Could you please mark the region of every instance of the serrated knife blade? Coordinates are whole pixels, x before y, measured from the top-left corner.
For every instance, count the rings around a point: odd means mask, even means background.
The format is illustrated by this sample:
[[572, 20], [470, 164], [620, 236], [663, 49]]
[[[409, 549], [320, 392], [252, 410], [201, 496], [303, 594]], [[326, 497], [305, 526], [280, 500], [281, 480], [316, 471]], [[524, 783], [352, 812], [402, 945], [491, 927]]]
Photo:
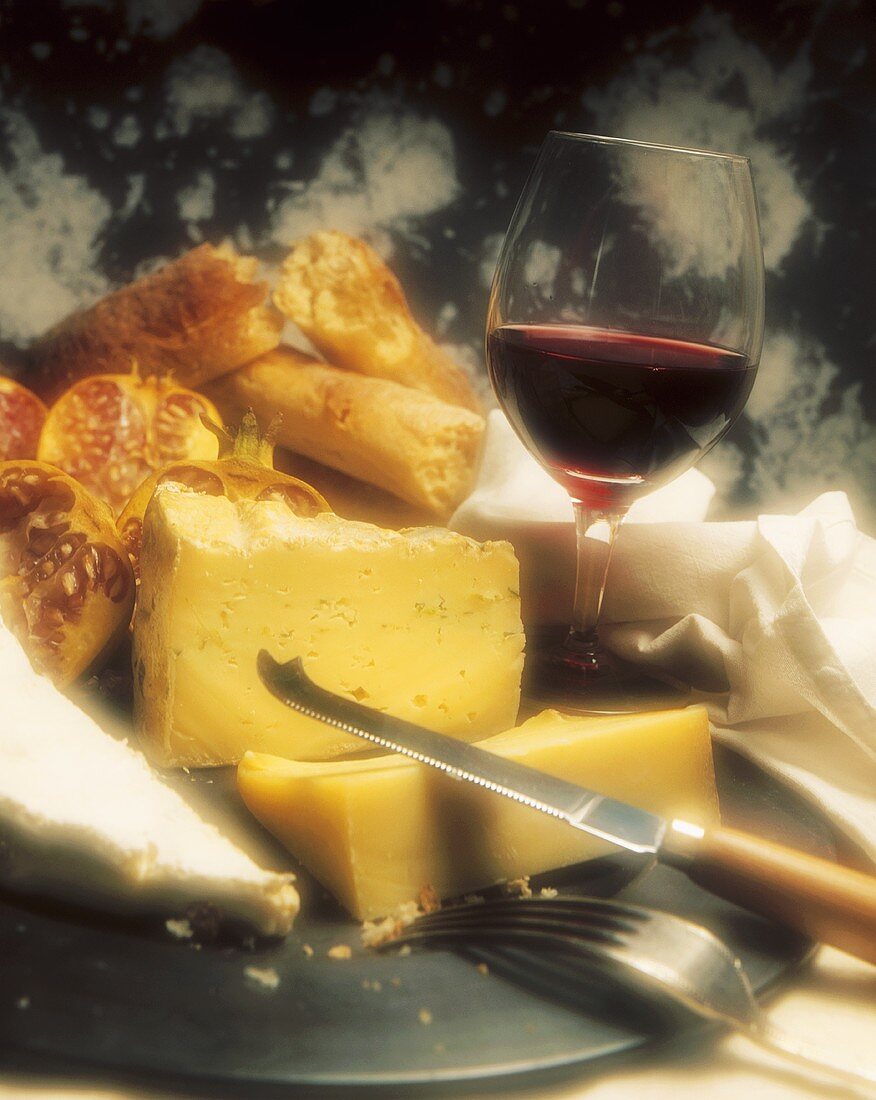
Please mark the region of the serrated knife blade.
[[323, 689], [308, 677], [300, 657], [281, 664], [263, 649], [258, 656], [258, 670], [261, 680], [273, 695], [296, 711], [355, 736], [482, 787], [565, 821], [567, 824], [636, 853], [656, 855], [666, 831], [666, 822], [659, 816], [550, 775], [443, 734], [437, 733]]

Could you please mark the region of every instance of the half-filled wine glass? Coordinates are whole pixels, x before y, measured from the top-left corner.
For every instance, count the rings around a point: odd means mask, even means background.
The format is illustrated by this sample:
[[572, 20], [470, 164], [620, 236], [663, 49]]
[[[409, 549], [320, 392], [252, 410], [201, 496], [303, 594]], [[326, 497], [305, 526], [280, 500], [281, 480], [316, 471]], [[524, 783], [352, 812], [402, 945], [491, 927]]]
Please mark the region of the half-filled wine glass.
[[670, 704], [673, 692], [622, 667], [600, 648], [597, 627], [613, 540], [633, 501], [680, 475], [716, 444], [741, 412], [753, 385], [762, 343], [764, 307], [763, 263], [756, 201], [749, 163], [746, 157], [597, 136], [552, 132], [545, 139], [507, 231], [492, 286], [487, 323], [487, 362], [496, 397], [524, 445], [571, 496], [576, 518], [578, 565], [572, 624], [564, 641], [528, 655], [528, 688], [533, 695], [575, 703], [581, 710], [612, 711]]

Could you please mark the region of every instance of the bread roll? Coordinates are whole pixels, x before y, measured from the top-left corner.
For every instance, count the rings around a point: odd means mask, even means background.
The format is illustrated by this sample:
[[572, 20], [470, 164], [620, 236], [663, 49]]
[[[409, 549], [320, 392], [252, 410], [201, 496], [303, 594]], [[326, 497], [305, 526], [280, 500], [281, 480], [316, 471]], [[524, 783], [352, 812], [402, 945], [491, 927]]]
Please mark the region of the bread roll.
[[431, 394], [448, 403], [480, 412], [480, 403], [465, 374], [414, 321], [399, 282], [374, 250], [363, 242], [336, 231], [314, 233], [297, 243], [283, 264], [274, 297], [275, 303], [302, 331], [325, 358], [336, 365], [368, 375], [387, 379]]
[[251, 407], [261, 423], [267, 424], [277, 412], [283, 417], [276, 439], [281, 446], [381, 488], [438, 516], [446, 517], [470, 489], [485, 422], [479, 415], [390, 381], [367, 377], [327, 365], [284, 345], [205, 388], [224, 416], [233, 421]]
[[282, 318], [267, 300], [268, 283], [256, 280], [258, 261], [238, 255], [231, 247], [204, 244], [147, 276], [101, 299], [91, 308], [74, 314], [53, 328], [31, 347], [32, 368], [26, 382], [42, 396], [52, 399], [82, 377], [99, 373], [128, 373], [135, 358], [143, 374], [171, 372], [178, 383], [190, 389], [231, 370], [279, 344]]

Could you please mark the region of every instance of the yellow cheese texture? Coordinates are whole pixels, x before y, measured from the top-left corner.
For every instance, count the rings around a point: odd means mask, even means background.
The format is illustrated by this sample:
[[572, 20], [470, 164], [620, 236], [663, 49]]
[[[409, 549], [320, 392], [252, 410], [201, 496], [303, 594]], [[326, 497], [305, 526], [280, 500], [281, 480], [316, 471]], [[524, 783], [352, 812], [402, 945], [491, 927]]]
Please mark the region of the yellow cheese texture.
[[152, 760], [162, 766], [235, 764], [247, 749], [314, 761], [370, 749], [366, 742], [290, 710], [271, 695], [258, 678], [255, 659], [263, 647], [280, 661], [301, 657], [309, 674], [321, 686], [441, 732], [470, 741], [506, 728], [515, 721], [519, 702], [523, 644], [516, 557], [508, 543], [484, 543], [437, 528], [389, 531], [329, 514], [304, 519], [273, 501], [239, 501], [160, 488], [146, 511], [141, 559], [141, 586], [133, 637], [136, 723]]
[[[345, 762], [305, 763], [249, 752], [238, 765], [238, 788], [248, 808], [354, 916], [362, 920], [383, 916], [430, 884], [442, 898], [454, 897], [501, 882], [574, 864], [617, 849], [540, 812], [399, 756]], [[701, 706], [683, 710], [612, 717], [569, 716], [548, 710], [513, 729], [480, 742], [483, 749], [655, 812], [709, 826], [719, 821], [707, 713]]]

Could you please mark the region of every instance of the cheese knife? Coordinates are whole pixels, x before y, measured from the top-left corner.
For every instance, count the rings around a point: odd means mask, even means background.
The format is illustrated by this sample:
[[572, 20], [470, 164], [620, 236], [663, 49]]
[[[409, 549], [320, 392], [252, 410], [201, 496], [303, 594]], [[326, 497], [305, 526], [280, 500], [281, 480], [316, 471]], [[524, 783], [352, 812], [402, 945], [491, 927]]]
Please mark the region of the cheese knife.
[[297, 712], [550, 815], [595, 836], [678, 869], [708, 891], [795, 928], [809, 936], [876, 964], [876, 876], [838, 865], [747, 833], [721, 826], [706, 830], [694, 823], [662, 817], [443, 734], [439, 734], [331, 692], [315, 684], [305, 672], [301, 657], [280, 664], [263, 649], [258, 656], [258, 672], [265, 686], [279, 700]]

